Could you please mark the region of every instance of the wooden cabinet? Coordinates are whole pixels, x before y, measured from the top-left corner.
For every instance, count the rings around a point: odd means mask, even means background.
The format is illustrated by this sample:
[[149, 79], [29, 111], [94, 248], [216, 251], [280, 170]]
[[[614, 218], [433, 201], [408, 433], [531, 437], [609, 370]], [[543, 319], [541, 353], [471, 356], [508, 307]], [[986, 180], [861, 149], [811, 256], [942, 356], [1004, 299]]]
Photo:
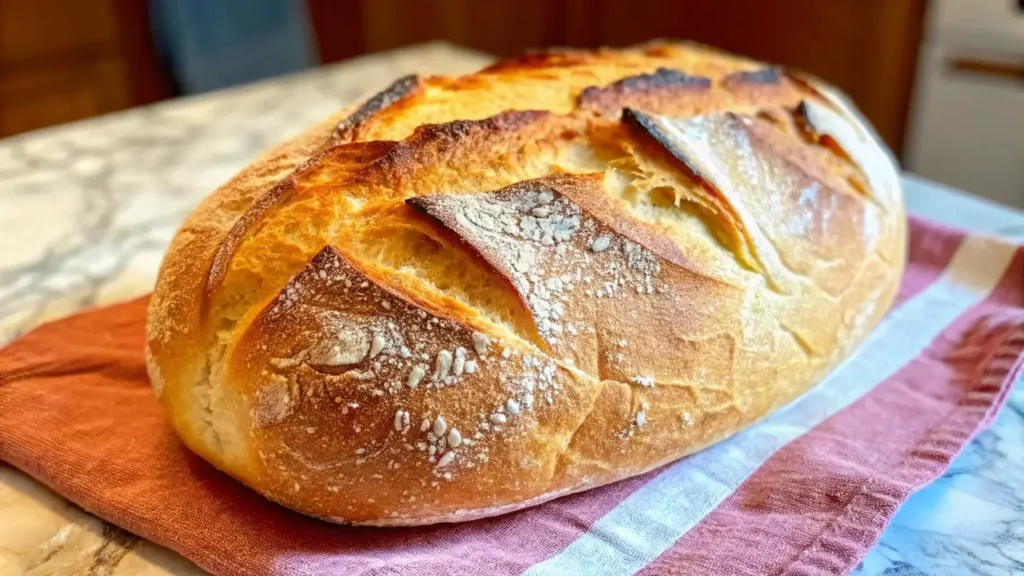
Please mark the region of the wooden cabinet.
[[19, 133], [41, 127], [85, 118], [130, 107], [132, 103], [123, 62], [112, 56], [89, 61], [65, 64], [53, 67], [43, 67], [5, 74], [0, 83], [0, 136]]
[[146, 27], [144, 0], [1, 0], [0, 5], [0, 137], [52, 125], [124, 109], [156, 98], [142, 94], [138, 85], [140, 59], [153, 54], [147, 31], [139, 34], [139, 26]]

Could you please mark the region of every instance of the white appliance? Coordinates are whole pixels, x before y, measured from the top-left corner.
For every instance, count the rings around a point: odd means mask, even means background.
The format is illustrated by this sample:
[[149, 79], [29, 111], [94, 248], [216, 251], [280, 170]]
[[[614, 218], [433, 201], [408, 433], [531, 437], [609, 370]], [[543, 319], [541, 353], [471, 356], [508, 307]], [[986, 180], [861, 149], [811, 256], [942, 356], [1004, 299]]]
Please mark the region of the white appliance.
[[1024, 0], [932, 0], [920, 56], [904, 157], [906, 169], [926, 177], [1008, 205], [1024, 209]]

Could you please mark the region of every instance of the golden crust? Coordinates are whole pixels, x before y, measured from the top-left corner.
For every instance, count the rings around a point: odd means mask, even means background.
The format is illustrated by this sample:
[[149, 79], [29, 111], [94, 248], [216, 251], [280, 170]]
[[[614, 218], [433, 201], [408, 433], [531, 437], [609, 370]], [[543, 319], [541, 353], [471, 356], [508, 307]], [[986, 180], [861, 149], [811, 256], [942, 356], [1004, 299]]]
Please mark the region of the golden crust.
[[147, 355], [151, 379], [183, 441], [204, 458], [275, 501], [310, 515], [340, 522], [403, 525], [462, 520], [501, 513], [644, 472], [729, 436], [804, 392], [847, 355], [878, 321], [894, 297], [902, 270], [906, 228], [896, 168], [861, 119], [829, 88], [777, 69], [693, 44], [659, 44], [630, 49], [530, 54], [460, 78], [403, 78], [381, 93], [269, 152], [213, 194], [187, 219], [167, 254], [150, 308]]

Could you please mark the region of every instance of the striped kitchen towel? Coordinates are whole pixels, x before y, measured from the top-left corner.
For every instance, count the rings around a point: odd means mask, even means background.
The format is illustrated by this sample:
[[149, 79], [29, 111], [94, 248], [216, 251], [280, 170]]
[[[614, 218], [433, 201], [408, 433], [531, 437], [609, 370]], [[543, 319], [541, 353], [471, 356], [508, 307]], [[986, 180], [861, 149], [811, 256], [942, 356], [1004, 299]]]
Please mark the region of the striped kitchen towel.
[[376, 529], [333, 526], [289, 512], [241, 486], [186, 450], [170, 429], [148, 385], [143, 356], [145, 299], [91, 312], [42, 327], [0, 351], [0, 456], [99, 516], [180, 552], [211, 572], [226, 575], [277, 574], [569, 575], [682, 574], [841, 574], [856, 566], [909, 495], [941, 474], [964, 445], [991, 420], [1021, 372], [1024, 355], [1024, 250], [1010, 241], [970, 235], [920, 220], [912, 220], [908, 268], [896, 306], [857, 352], [816, 388], [758, 425], [704, 451], [645, 475], [498, 518], [460, 524], [404, 529]]

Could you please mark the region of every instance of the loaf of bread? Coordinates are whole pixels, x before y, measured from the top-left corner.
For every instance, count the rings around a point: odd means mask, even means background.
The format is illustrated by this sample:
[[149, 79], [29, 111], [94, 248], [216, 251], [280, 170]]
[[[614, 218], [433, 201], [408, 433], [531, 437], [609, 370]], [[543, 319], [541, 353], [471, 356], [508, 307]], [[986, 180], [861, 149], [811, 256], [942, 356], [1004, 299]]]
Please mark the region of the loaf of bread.
[[460, 77], [409, 77], [268, 152], [209, 197], [183, 224], [163, 263], [149, 312], [147, 359], [151, 380], [177, 432], [192, 451], [275, 502], [328, 521], [376, 525], [412, 525], [466, 520], [500, 514], [639, 474], [706, 447], [756, 422], [809, 389], [850, 353], [886, 312], [896, 293], [905, 259], [905, 216], [897, 169], [873, 132], [842, 96], [813, 78], [696, 45], [661, 43], [620, 50], [533, 53]]

